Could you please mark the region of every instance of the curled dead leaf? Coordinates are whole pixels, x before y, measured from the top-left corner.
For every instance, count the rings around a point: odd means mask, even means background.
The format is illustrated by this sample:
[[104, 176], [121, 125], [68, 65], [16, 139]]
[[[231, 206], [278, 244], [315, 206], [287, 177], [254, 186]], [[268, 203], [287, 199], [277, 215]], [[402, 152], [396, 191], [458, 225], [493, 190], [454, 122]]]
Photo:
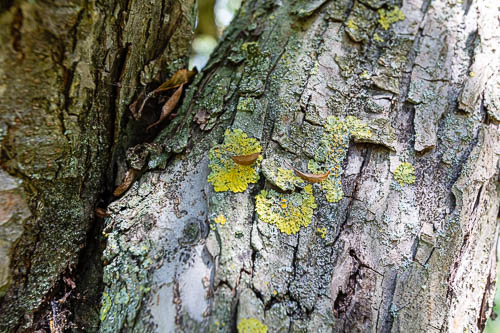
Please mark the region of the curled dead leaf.
[[164, 119], [168, 117], [170, 113], [174, 110], [178, 103], [182, 94], [183, 90], [183, 85], [180, 85], [176, 91], [174, 93], [165, 103], [162, 108], [162, 111], [160, 116], [158, 120], [147, 127], [146, 131], [148, 131], [153, 127], [161, 123]]
[[75, 283], [71, 278], [67, 277], [63, 277], [63, 281], [69, 286], [72, 288], [70, 289], [74, 289], [76, 288], [76, 284]]
[[293, 168], [298, 177], [311, 183], [319, 183], [327, 179], [330, 173], [330, 171], [326, 172], [327, 173], [318, 174], [306, 173], [302, 172], [295, 168]]
[[111, 214], [104, 209], [99, 207], [97, 208], [96, 208], [95, 212], [97, 216], [97, 217], [101, 218], [105, 218], [111, 215]]
[[114, 196], [117, 197], [121, 196], [123, 193], [127, 191], [139, 174], [139, 170], [134, 169], [130, 168], [126, 173], [124, 179], [121, 184], [117, 187], [113, 193]]
[[170, 79], [164, 82], [164, 83], [154, 90], [154, 93], [158, 93], [164, 91], [176, 88], [185, 84], [189, 82], [193, 76], [197, 73], [197, 69], [190, 71], [186, 69], [181, 69], [176, 72]]
[[194, 76], [197, 72], [196, 68], [190, 71], [186, 69], [182, 69], [173, 74], [171, 78], [163, 83], [157, 88], [148, 94], [143, 98], [140, 106], [137, 111], [137, 107], [139, 99], [133, 103], [133, 108], [131, 111], [135, 116], [137, 120], [142, 116], [142, 111], [146, 104], [149, 99], [155, 96], [159, 93], [165, 91], [179, 87], [181, 87], [185, 84], [189, 83]]
[[143, 90], [137, 97], [135, 100], [129, 107], [130, 112], [131, 112], [135, 119], [139, 119], [140, 117], [140, 113], [139, 104], [142, 107], [143, 102], [145, 98], [145, 94]]
[[250, 165], [256, 161], [260, 155], [260, 153], [254, 153], [252, 154], [235, 156], [231, 156], [232, 160], [237, 164], [246, 166]]

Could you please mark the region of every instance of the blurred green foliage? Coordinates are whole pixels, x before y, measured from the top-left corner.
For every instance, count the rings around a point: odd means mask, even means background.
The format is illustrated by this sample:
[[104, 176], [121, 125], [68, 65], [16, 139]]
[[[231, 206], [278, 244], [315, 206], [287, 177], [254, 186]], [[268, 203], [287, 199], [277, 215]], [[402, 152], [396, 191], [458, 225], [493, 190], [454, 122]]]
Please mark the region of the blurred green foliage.
[[[495, 293], [494, 303], [495, 305], [493, 309], [494, 313], [488, 320], [485, 329], [483, 333], [500, 333], [500, 289], [497, 284], [496, 292]], [[497, 282], [498, 283], [500, 276], [500, 265], [497, 265]], [[500, 252], [500, 251], [497, 251], [497, 253]], [[497, 256], [499, 255], [498, 253]]]
[[208, 60], [211, 53], [215, 48], [220, 37], [225, 28], [229, 24], [239, 8], [241, 4], [241, 0], [199, 0], [199, 10], [196, 34], [193, 43], [193, 52], [190, 59], [189, 68], [197, 67], [199, 71], [204, 67]]

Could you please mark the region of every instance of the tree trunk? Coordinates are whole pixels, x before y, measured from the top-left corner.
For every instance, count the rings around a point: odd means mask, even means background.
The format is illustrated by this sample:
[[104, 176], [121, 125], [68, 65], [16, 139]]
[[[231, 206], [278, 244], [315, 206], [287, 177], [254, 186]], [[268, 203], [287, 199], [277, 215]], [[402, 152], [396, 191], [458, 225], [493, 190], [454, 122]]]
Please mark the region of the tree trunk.
[[[196, 16], [194, 1], [156, 0], [146, 2], [125, 0], [102, 1], [3, 1], [0, 10], [0, 147], [1, 154], [0, 195], [0, 332], [32, 330], [50, 326], [51, 332], [60, 332], [69, 316], [68, 310], [77, 312], [71, 320], [84, 331], [97, 331], [99, 303], [102, 290], [102, 271], [99, 221], [95, 221], [95, 208], [108, 202], [115, 174], [123, 173], [124, 150], [129, 146], [147, 140], [144, 130], [150, 119], [132, 120], [128, 106], [144, 85], [163, 80], [176, 70], [185, 66]], [[77, 265], [79, 254], [83, 260]], [[74, 304], [67, 305], [71, 298]]]
[[[208, 65], [189, 89], [174, 119], [155, 141], [171, 153], [166, 170], [146, 173], [123, 198], [110, 205], [112, 216], [107, 220], [104, 280], [106, 285], [101, 307], [101, 332], [233, 331], [252, 317], [268, 327], [270, 332], [480, 332], [491, 309], [494, 281], [498, 206], [500, 193], [498, 163], [500, 146], [498, 84], [498, 9], [486, 1], [455, 3], [448, 1], [409, 1], [402, 4], [402, 16], [395, 2], [366, 1], [298, 1], [294, 2], [246, 1]], [[278, 215], [267, 216], [255, 206], [265, 188], [268, 199], [277, 201], [270, 212], [282, 212], [305, 190], [295, 186], [279, 189], [273, 164], [289, 170], [291, 165], [305, 172], [310, 160], [321, 163], [322, 140], [332, 133], [346, 140], [334, 157], [337, 168], [327, 178], [342, 182], [326, 201], [327, 183], [313, 183], [314, 209], [312, 223], [295, 234], [285, 234], [268, 221], [278, 223]], [[230, 146], [220, 146], [209, 160], [206, 152], [230, 137], [223, 131], [240, 129], [261, 143], [263, 160], [250, 167], [263, 170], [259, 181], [238, 194], [207, 182], [208, 175], [215, 172], [217, 156]], [[371, 136], [355, 132], [369, 128]], [[147, 301], [142, 300], [143, 290], [149, 290]]]
[[[269, 332], [480, 332], [491, 309], [496, 264], [495, 250], [500, 192], [499, 173], [500, 135], [498, 31], [499, 10], [487, 0], [460, 3], [448, 0], [395, 2], [371, 0], [355, 1], [246, 1], [207, 66], [186, 91], [174, 118], [151, 143], [139, 146], [129, 156], [130, 168], [150, 168], [121, 199], [108, 206], [111, 216], [106, 219], [103, 281], [100, 332], [234, 331], [245, 324], [267, 326]], [[256, 143], [245, 138], [238, 130], [259, 141], [262, 156], [250, 166], [237, 166], [229, 157], [256, 151]], [[91, 205], [90, 195], [72, 198], [50, 183], [52, 192], [63, 193], [64, 205]], [[3, 301], [2, 317], [18, 290], [27, 290], [22, 283], [9, 289]], [[303, 172], [322, 168], [324, 175], [294, 177], [292, 166]], [[117, 114], [132, 102], [132, 91], [129, 98], [116, 98]], [[28, 216], [26, 205], [17, 204], [18, 217]], [[63, 215], [58, 232], [68, 238]], [[6, 167], [11, 175], [21, 174], [26, 169]], [[123, 148], [134, 143], [115, 134]], [[22, 193], [12, 185], [15, 200]], [[229, 145], [235, 135], [239, 144]], [[96, 177], [96, 169], [86, 173]]]

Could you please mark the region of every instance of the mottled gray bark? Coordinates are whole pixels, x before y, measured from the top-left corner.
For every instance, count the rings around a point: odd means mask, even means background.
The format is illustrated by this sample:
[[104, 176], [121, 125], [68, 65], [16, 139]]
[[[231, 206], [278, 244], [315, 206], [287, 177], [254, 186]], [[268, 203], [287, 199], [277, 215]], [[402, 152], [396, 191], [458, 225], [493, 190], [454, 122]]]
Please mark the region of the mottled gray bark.
[[[84, 331], [96, 331], [98, 324], [98, 300], [102, 290], [99, 239], [90, 238], [94, 244], [86, 244], [88, 234], [94, 237], [102, 220], [95, 223], [95, 209], [100, 204], [105, 203], [114, 185], [114, 175], [124, 173], [117, 165], [124, 165], [124, 150], [130, 145], [147, 140], [144, 129], [157, 115], [149, 114], [137, 121], [131, 117], [128, 106], [144, 87], [155, 81], [161, 82], [176, 70], [185, 66], [196, 15], [194, 1], [163, 0], [143, 1], [118, 0], [114, 1], [38, 1], [2, 1], [0, 12], [0, 147], [1, 154], [0, 187], [0, 332], [27, 331], [45, 327], [52, 320], [52, 331], [59, 329], [68, 315], [68, 303], [72, 298], [78, 311], [71, 319]], [[72, 290], [69, 298], [59, 301], [66, 291]], [[77, 267], [79, 253], [87, 245], [81, 260]], [[72, 282], [68, 278], [75, 280], [77, 289], [73, 290]]]
[[[155, 141], [169, 157], [165, 169], [148, 172], [120, 199], [109, 206], [112, 216], [107, 219], [104, 281], [106, 285], [101, 308], [101, 332], [234, 331], [243, 318], [255, 318], [274, 332], [480, 332], [491, 309], [496, 262], [497, 220], [500, 194], [499, 173], [500, 148], [498, 74], [499, 8], [490, 1], [416, 0], [403, 1], [259, 1], [247, 1], [206, 67], [187, 92], [175, 118]], [[346, 158], [341, 161], [343, 198], [335, 203], [327, 202], [320, 184], [313, 185], [316, 207], [311, 225], [294, 235], [286, 235], [255, 214], [255, 196], [264, 188], [273, 188], [272, 172], [260, 174], [260, 181], [240, 193], [216, 192], [208, 181], [208, 150], [222, 141], [225, 128], [240, 129], [261, 142], [264, 161], [291, 164], [305, 170], [308, 161], [317, 153], [328, 116], [355, 116], [372, 130], [371, 138], [350, 141]], [[395, 181], [396, 168], [405, 161], [415, 166], [416, 182], [402, 185]], [[228, 220], [224, 225], [213, 222], [221, 214]]]

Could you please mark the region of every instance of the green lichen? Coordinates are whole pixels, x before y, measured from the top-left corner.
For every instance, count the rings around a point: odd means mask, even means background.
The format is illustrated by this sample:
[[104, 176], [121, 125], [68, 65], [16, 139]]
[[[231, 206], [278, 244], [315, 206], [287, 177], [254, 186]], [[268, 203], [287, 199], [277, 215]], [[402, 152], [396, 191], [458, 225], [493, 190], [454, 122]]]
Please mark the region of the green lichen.
[[373, 39], [378, 42], [382, 42], [380, 43], [384, 42], [384, 40], [381, 36], [376, 33], [373, 35]]
[[110, 309], [112, 305], [112, 303], [111, 299], [107, 293], [105, 292], [103, 292], [101, 300], [100, 318], [101, 322], [105, 320]]
[[363, 71], [360, 75], [361, 78], [366, 79], [370, 79], [370, 77], [371, 77], [369, 73], [365, 70], [366, 71]]
[[237, 327], [238, 331], [238, 333], [267, 333], [268, 329], [267, 326], [262, 323], [258, 320], [254, 318], [247, 318], [240, 320], [240, 321]]
[[250, 138], [240, 129], [234, 129], [233, 131], [227, 130], [224, 135], [224, 143], [213, 147], [209, 153], [209, 157], [210, 161], [209, 165], [211, 172], [208, 177], [208, 181], [212, 183], [216, 192], [230, 191], [235, 192], [243, 192], [248, 186], [248, 184], [257, 182], [259, 178], [257, 167], [262, 159], [261, 155], [256, 162], [251, 165], [246, 166], [237, 164], [231, 159], [231, 156], [238, 156], [251, 154], [261, 152], [262, 148], [256, 139]]
[[325, 239], [328, 232], [326, 228], [327, 227], [318, 227], [316, 231], [317, 231], [317, 232], [323, 240], [324, 239]]
[[246, 42], [241, 45], [241, 50], [246, 53], [255, 53], [259, 51], [259, 46], [258, 42]]
[[378, 12], [379, 16], [379, 20], [378, 21], [384, 30], [388, 30], [391, 24], [405, 19], [405, 15], [404, 14], [399, 7], [395, 6], [392, 10], [379, 9]]
[[245, 65], [243, 70], [242, 77], [239, 87], [239, 91], [242, 96], [259, 96], [263, 94], [268, 73], [271, 64], [269, 51], [262, 51], [258, 43], [259, 42], [246, 42], [241, 45], [241, 52], [245, 59]]
[[355, 1], [346, 23], [346, 28], [345, 30], [349, 37], [356, 42], [360, 42], [368, 40], [371, 36], [371, 32], [375, 29], [377, 22], [377, 13], [365, 5], [358, 1]]
[[349, 19], [347, 23], [347, 26], [348, 28], [356, 31], [358, 28], [357, 26], [352, 19]]
[[252, 111], [256, 108], [255, 103], [256, 105], [256, 100], [253, 98], [249, 98], [242, 97], [239, 101], [237, 107], [237, 111], [240, 112], [254, 112]]
[[310, 160], [308, 164], [308, 169], [314, 173], [324, 173], [329, 171], [330, 173], [327, 179], [319, 184], [325, 194], [327, 201], [332, 203], [340, 201], [344, 196], [341, 183], [341, 178], [343, 171], [341, 165], [346, 156], [349, 145], [350, 138], [355, 137], [359, 139], [365, 139], [370, 138], [372, 134], [367, 125], [362, 122], [357, 118], [352, 116], [348, 116], [343, 120], [331, 115], [327, 120], [325, 127], [325, 131], [321, 140], [320, 145], [315, 154], [314, 160]]
[[407, 162], [402, 162], [396, 169], [394, 173], [394, 177], [397, 182], [402, 186], [406, 184], [412, 184], [415, 182], [416, 178], [414, 173], [414, 169], [413, 165]]
[[108, 234], [108, 243], [102, 257], [103, 261], [106, 262], [102, 276], [104, 287], [101, 303], [100, 317], [101, 321], [99, 332], [103, 333], [125, 331], [143, 331], [136, 327], [144, 324], [141, 319], [136, 321], [136, 317], [140, 310], [143, 302], [150, 291], [153, 263], [163, 258], [163, 251], [152, 242], [141, 237], [137, 238], [129, 236], [137, 234], [144, 235], [153, 225], [148, 218], [137, 218], [139, 219], [126, 221], [113, 219], [107, 219], [106, 226], [104, 232]]
[[296, 176], [295, 175], [293, 171], [289, 169], [278, 168], [277, 171], [277, 175], [275, 180], [276, 184], [279, 188], [286, 189], [293, 189], [304, 184], [304, 181], [300, 178]]
[[301, 227], [307, 227], [312, 221], [314, 209], [317, 207], [314, 196], [312, 192], [312, 185], [306, 185], [303, 190], [289, 194], [285, 193], [279, 193], [273, 190], [262, 190], [256, 197], [256, 211], [260, 219], [264, 222], [270, 224], [275, 224], [281, 232], [288, 234], [295, 234], [299, 231]]

